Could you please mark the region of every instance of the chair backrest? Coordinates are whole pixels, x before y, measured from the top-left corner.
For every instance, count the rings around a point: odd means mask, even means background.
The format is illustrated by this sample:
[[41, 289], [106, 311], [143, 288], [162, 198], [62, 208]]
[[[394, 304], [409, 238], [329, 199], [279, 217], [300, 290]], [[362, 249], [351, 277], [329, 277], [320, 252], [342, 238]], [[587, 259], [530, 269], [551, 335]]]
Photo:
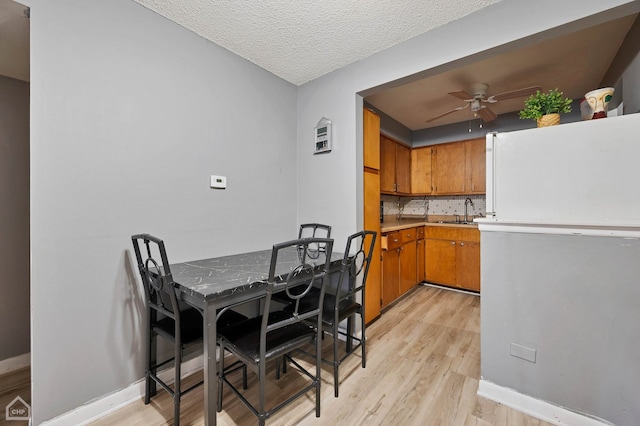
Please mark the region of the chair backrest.
[[300, 225], [298, 237], [299, 239], [302, 238], [311, 237], [330, 238], [331, 230], [331, 226], [317, 223], [306, 223]]
[[372, 259], [377, 233], [373, 231], [364, 230], [353, 234], [348, 237], [343, 259], [341, 264], [339, 284], [336, 290], [335, 306], [329, 307], [337, 310], [341, 300], [353, 297], [357, 292], [362, 292], [362, 298], [361, 303], [364, 307], [364, 293], [369, 269]]
[[173, 319], [176, 321], [176, 330], [180, 329], [179, 305], [175, 291], [174, 283], [166, 253], [164, 242], [160, 239], [148, 234], [138, 234], [131, 237], [133, 244], [139, 271], [142, 281], [146, 297], [146, 301], [148, 312], [155, 311]]
[[[331, 226], [323, 224], [317, 223], [306, 223], [300, 225], [298, 236], [299, 239], [304, 238], [330, 238], [331, 234]], [[317, 250], [312, 250], [314, 249], [313, 245], [310, 252], [312, 256], [320, 252], [324, 252], [325, 248], [323, 244], [317, 244]]]
[[[261, 337], [261, 344], [267, 333], [289, 325], [311, 319], [317, 319], [319, 326], [321, 320], [322, 304], [329, 273], [333, 243], [333, 239], [313, 237], [314, 238], [302, 238], [273, 245], [269, 274], [268, 278]], [[281, 311], [277, 317], [268, 321], [272, 298], [276, 293], [278, 303], [288, 302], [288, 309]], [[310, 308], [308, 304], [300, 304], [301, 300], [306, 296], [318, 298], [318, 304]], [[324, 248], [324, 252], [317, 256], [317, 248], [321, 244]], [[314, 287], [321, 288], [319, 292], [310, 290]]]

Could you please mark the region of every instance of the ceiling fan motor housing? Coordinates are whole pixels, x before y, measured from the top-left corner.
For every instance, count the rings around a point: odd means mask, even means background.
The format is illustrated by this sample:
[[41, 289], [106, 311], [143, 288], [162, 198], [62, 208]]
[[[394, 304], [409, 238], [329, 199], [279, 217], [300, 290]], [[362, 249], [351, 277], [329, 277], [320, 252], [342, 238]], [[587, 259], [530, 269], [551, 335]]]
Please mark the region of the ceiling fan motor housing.
[[475, 99], [484, 99], [486, 96], [488, 89], [488, 84], [482, 83], [476, 83], [471, 85], [474, 100]]

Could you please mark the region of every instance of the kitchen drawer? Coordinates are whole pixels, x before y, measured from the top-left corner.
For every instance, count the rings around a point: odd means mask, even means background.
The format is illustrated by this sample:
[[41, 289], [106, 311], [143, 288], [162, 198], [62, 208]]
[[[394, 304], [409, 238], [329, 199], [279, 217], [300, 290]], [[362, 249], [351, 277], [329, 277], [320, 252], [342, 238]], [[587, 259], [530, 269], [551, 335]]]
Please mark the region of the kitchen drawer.
[[382, 238], [382, 250], [394, 250], [402, 246], [403, 242], [402, 237], [402, 231], [398, 231], [384, 234]]
[[480, 242], [480, 234], [479, 230], [475, 228], [457, 227], [426, 226], [425, 238], [463, 241]]
[[401, 234], [401, 239], [403, 244], [409, 242], [414, 241], [416, 240], [416, 236], [417, 228], [413, 227], [414, 228], [409, 228], [399, 231]]

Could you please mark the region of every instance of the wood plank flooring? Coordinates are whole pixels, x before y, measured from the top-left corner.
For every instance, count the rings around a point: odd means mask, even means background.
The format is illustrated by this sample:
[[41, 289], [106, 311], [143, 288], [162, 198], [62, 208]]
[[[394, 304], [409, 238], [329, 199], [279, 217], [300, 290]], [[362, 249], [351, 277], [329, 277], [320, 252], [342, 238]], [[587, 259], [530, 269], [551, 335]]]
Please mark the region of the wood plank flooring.
[[[321, 418], [315, 418], [313, 391], [267, 420], [267, 425], [420, 425], [493, 426], [514, 425], [545, 426], [549, 424], [476, 395], [480, 373], [480, 300], [477, 296], [431, 287], [419, 286], [383, 313], [382, 317], [367, 328], [367, 367], [362, 369], [360, 354], [351, 355], [340, 367], [340, 398], [333, 397], [333, 375], [330, 366], [324, 364], [322, 372]], [[140, 399], [97, 421], [92, 425], [161, 425], [172, 424], [173, 406], [166, 392], [161, 391], [146, 407]], [[218, 416], [218, 424], [224, 426], [258, 424], [256, 419], [227, 387], [224, 395], [223, 410]], [[272, 365], [267, 386], [268, 405], [282, 399], [288, 391], [305, 380], [292, 368], [276, 382]], [[203, 393], [200, 387], [182, 399], [181, 425], [203, 425]], [[255, 399], [257, 392], [256, 375], [249, 373], [249, 396]], [[188, 377], [187, 381], [200, 380], [201, 372]], [[331, 347], [331, 336], [326, 336], [325, 350]]]

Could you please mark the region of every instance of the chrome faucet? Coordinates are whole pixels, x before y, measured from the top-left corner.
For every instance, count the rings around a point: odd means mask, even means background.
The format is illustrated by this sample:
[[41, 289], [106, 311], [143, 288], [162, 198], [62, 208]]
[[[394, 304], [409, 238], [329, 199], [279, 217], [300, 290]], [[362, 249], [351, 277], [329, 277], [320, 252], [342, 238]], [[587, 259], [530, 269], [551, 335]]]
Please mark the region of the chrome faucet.
[[468, 205], [474, 206], [474, 205], [473, 201], [469, 198], [466, 198], [465, 202], [464, 203], [464, 222], [469, 222], [468, 215]]

